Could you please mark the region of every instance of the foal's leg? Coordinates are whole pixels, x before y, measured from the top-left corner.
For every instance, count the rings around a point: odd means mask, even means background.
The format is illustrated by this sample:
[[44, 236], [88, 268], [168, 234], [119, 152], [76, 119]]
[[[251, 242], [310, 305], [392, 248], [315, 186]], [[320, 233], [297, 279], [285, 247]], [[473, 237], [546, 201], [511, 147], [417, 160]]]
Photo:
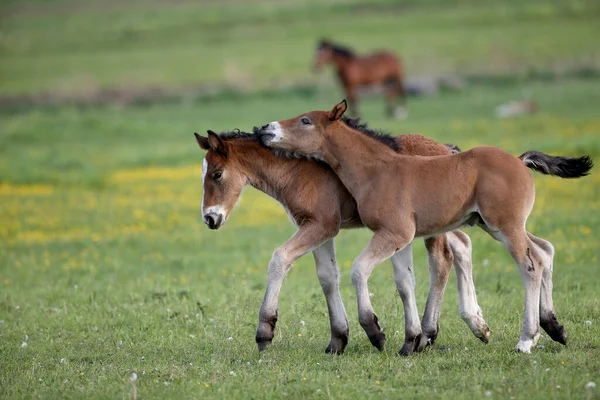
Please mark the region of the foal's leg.
[[397, 251], [402, 249], [413, 240], [408, 234], [405, 238], [395, 236], [385, 231], [377, 231], [367, 246], [353, 262], [351, 278], [357, 295], [359, 321], [373, 345], [383, 351], [386, 339], [378, 323], [378, 319], [374, 312], [369, 296], [368, 283], [368, 279], [375, 266], [389, 258]]
[[358, 100], [356, 94], [357, 89], [353, 86], [349, 84], [345, 86], [346, 96], [347, 99], [349, 103], [350, 109], [350, 113], [354, 118], [359, 117], [358, 108]]
[[524, 325], [521, 337], [515, 349], [517, 352], [530, 353], [532, 348], [538, 342], [540, 335], [540, 301], [541, 283], [544, 267], [544, 261], [540, 254], [538, 248], [528, 237], [527, 232], [524, 231], [520, 232], [510, 233], [503, 236], [498, 234], [513, 258], [518, 265], [525, 289]]
[[322, 289], [326, 299], [329, 312], [331, 331], [331, 340], [325, 353], [342, 354], [348, 342], [349, 330], [349, 325], [344, 305], [339, 290], [339, 268], [336, 262], [334, 239], [329, 239], [319, 247], [312, 251], [316, 263], [317, 273]]
[[412, 242], [391, 257], [394, 273], [394, 277], [398, 291], [403, 302], [405, 319], [405, 342], [399, 354], [407, 356], [416, 351], [419, 344], [421, 336], [421, 329], [414, 290], [415, 290], [415, 279], [413, 269], [413, 265]]
[[552, 278], [553, 268], [554, 248], [551, 243], [545, 240], [528, 233], [529, 239], [537, 246], [544, 261], [544, 266], [541, 285], [540, 310], [540, 325], [548, 334], [553, 340], [566, 345], [566, 333], [564, 328], [557, 320], [553, 305], [552, 292], [553, 287]]
[[256, 340], [259, 350], [262, 351], [270, 344], [273, 338], [278, 315], [278, 299], [280, 290], [285, 276], [295, 261], [300, 257], [320, 245], [324, 241], [336, 235], [327, 235], [322, 228], [313, 226], [303, 226], [284, 244], [275, 251], [269, 263], [268, 272], [268, 281], [264, 299], [259, 312], [259, 322], [256, 335]]
[[429, 344], [433, 344], [437, 336], [439, 328], [439, 321], [444, 292], [453, 260], [453, 256], [449, 245], [445, 235], [425, 239], [425, 243], [428, 254], [430, 281], [430, 287], [425, 310], [421, 324], [423, 333], [419, 346], [419, 350], [423, 349]]
[[456, 274], [458, 290], [460, 315], [476, 337], [485, 343], [489, 342], [491, 331], [483, 317], [481, 307], [478, 305], [476, 293], [473, 281], [472, 262], [472, 250], [471, 241], [468, 235], [456, 229], [455, 231], [447, 233], [447, 238], [454, 256], [454, 263]]

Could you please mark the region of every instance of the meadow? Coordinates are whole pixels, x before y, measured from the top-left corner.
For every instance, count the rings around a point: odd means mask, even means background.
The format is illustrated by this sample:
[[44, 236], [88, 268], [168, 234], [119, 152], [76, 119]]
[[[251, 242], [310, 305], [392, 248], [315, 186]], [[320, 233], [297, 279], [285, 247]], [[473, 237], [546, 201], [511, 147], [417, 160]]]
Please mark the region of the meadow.
[[[592, 75], [537, 80], [526, 73], [531, 68], [549, 69], [584, 60], [596, 66], [599, 7], [593, 2], [543, 2], [512, 5], [429, 2], [404, 3], [399, 12], [384, 1], [322, 4], [312, 1], [262, 5], [173, 3], [108, 3], [53, 1], [3, 2], [0, 77], [0, 97], [34, 95], [41, 93], [70, 93], [82, 102], [1, 108], [0, 113], [0, 398], [133, 398], [165, 398], [600, 398], [600, 391], [587, 383], [600, 381], [600, 282], [598, 278], [600, 222], [600, 175], [596, 172], [578, 181], [535, 175], [537, 200], [527, 229], [555, 244], [554, 299], [557, 316], [568, 332], [568, 347], [552, 342], [545, 333], [531, 355], [513, 353], [522, 325], [523, 288], [517, 268], [500, 244], [476, 229], [467, 229], [473, 240], [474, 275], [479, 302], [493, 335], [487, 346], [474, 337], [459, 316], [456, 283], [452, 275], [446, 291], [437, 343], [424, 352], [405, 359], [396, 355], [403, 342], [403, 313], [388, 261], [377, 268], [370, 279], [372, 300], [388, 340], [384, 353], [372, 348], [357, 320], [356, 299], [350, 279], [350, 264], [369, 239], [368, 230], [342, 231], [336, 241], [342, 293], [350, 321], [350, 342], [343, 356], [325, 355], [329, 337], [327, 310], [310, 255], [300, 259], [286, 278], [281, 292], [278, 323], [272, 347], [258, 354], [254, 337], [271, 252], [295, 231], [283, 209], [262, 193], [248, 187], [224, 228], [210, 232], [200, 219], [202, 153], [192, 136], [193, 131], [243, 129], [310, 110], [331, 108], [342, 94], [327, 81], [321, 89], [308, 69], [316, 36], [336, 34], [362, 49], [379, 46], [390, 32], [399, 37], [388, 44], [405, 55], [410, 70], [431, 68], [431, 73], [460, 73], [465, 66], [492, 76], [499, 71], [514, 77], [510, 82], [483, 81], [462, 90], [409, 100], [409, 119], [402, 121], [384, 119], [382, 98], [369, 98], [362, 104], [363, 118], [370, 126], [398, 134], [416, 132], [465, 149], [482, 144], [498, 146], [516, 155], [531, 149], [568, 156], [587, 154], [600, 161], [600, 79]], [[141, 104], [89, 105], [84, 100], [101, 89], [128, 89], [155, 85], [173, 89], [212, 83], [235, 86], [237, 91], [152, 100]], [[496, 120], [493, 107], [525, 94], [539, 102], [539, 113], [514, 119]], [[414, 244], [417, 304], [422, 313], [429, 284], [424, 246], [420, 240]], [[284, 80], [309, 83], [310, 91], [278, 87]], [[264, 55], [279, 49], [285, 52], [279, 63]], [[231, 59], [240, 68], [227, 75], [226, 63]], [[492, 58], [499, 46], [505, 50], [498, 63]], [[285, 31], [285, 41], [276, 40]]]

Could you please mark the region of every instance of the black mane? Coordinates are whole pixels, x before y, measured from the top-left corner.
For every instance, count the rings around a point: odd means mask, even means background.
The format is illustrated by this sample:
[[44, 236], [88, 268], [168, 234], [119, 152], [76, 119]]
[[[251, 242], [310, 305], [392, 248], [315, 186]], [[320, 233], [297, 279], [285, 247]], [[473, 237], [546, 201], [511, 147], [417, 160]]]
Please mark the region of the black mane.
[[326, 40], [322, 40], [319, 45], [319, 48], [327, 48], [332, 50], [335, 54], [350, 58], [354, 58], [356, 56], [353, 50], [352, 50], [348, 47], [343, 46]]
[[389, 134], [385, 132], [377, 131], [368, 128], [366, 123], [361, 124], [359, 118], [353, 119], [345, 116], [341, 119], [347, 126], [356, 130], [368, 136], [381, 142], [394, 150], [394, 151], [399, 152], [401, 147], [394, 137]]
[[226, 131], [219, 133], [219, 137], [222, 139], [228, 140], [235, 139], [249, 139], [258, 140], [258, 136], [253, 133], [249, 133], [238, 129], [235, 129], [231, 131]]

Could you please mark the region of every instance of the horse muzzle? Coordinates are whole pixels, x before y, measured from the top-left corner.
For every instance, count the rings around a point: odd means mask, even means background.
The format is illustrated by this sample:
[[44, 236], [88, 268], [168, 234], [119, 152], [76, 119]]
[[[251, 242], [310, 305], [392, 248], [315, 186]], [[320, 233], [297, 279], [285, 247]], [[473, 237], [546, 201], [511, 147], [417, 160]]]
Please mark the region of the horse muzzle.
[[218, 229], [223, 225], [224, 219], [222, 214], [218, 214], [214, 212], [210, 212], [206, 214], [205, 214], [203, 218], [204, 222], [209, 228], [209, 229], [214, 230]]

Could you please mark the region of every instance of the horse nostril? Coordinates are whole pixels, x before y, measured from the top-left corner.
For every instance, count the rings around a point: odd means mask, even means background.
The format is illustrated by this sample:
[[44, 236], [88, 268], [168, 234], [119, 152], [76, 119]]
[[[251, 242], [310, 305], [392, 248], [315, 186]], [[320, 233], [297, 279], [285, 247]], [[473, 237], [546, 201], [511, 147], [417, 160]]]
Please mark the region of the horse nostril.
[[209, 215], [206, 215], [204, 218], [206, 225], [210, 226], [208, 227], [213, 227], [215, 225], [215, 221], [213, 216]]

